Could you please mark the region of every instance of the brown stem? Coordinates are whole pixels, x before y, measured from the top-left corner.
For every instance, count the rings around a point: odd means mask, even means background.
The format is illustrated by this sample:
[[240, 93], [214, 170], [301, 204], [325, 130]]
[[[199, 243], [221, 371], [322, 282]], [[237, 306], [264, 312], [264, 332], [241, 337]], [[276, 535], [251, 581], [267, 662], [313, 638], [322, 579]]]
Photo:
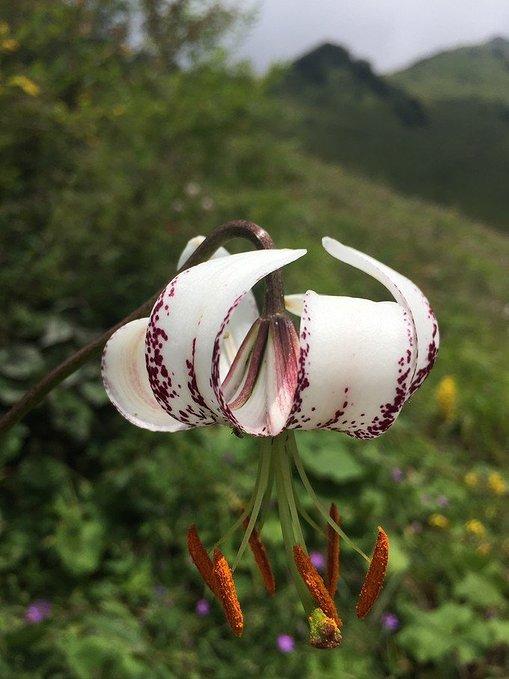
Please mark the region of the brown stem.
[[[98, 356], [113, 333], [123, 325], [149, 314], [160, 292], [152, 297], [100, 336], [83, 347], [44, 376], [41, 380], [28, 390], [16, 404], [0, 418], [0, 435], [4, 433], [18, 422], [31, 410], [43, 400], [46, 395], [65, 379], [75, 372], [94, 356]], [[243, 220], [234, 220], [220, 226], [212, 232], [188, 259], [179, 271], [199, 263], [209, 258], [218, 247], [235, 238], [240, 237], [247, 239], [258, 249], [272, 249], [274, 244], [269, 234], [261, 227], [251, 222]], [[266, 277], [265, 314], [280, 313], [284, 308], [283, 289], [281, 271], [279, 270]]]

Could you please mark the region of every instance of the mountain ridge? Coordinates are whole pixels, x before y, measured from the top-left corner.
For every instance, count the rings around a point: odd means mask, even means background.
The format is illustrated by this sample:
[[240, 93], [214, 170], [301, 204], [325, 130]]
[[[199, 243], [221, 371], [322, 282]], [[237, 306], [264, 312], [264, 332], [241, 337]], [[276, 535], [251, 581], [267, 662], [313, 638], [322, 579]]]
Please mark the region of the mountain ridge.
[[[490, 223], [503, 231], [509, 229], [509, 196], [506, 179], [509, 174], [509, 63], [505, 66], [505, 39], [497, 38], [475, 48], [461, 48], [452, 51], [452, 63], [447, 69], [443, 54], [422, 63], [435, 65], [439, 58], [438, 77], [426, 67], [427, 90], [420, 85], [411, 68], [388, 78], [375, 73], [367, 61], [354, 59], [344, 47], [328, 43], [316, 47], [294, 61], [282, 74], [275, 93], [293, 110], [295, 124], [287, 133], [299, 137], [306, 150], [330, 163], [338, 163], [370, 178], [387, 183], [401, 192], [456, 209], [473, 218]], [[477, 80], [465, 78], [469, 88], [465, 89], [462, 73], [470, 74], [470, 60], [482, 64], [477, 69]], [[496, 96], [498, 84], [508, 78], [507, 100]], [[456, 90], [449, 85], [459, 82]]]

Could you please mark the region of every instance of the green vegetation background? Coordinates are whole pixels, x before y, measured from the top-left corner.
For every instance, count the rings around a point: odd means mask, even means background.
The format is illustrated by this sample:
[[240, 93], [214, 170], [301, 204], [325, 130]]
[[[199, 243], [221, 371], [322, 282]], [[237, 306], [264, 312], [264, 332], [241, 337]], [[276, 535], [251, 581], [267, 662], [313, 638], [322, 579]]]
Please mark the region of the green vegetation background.
[[[355, 621], [354, 603], [364, 572], [360, 560], [345, 547], [338, 604], [345, 621], [343, 648], [331, 653], [314, 651], [306, 645], [306, 624], [288, 579], [275, 512], [263, 533], [276, 567], [278, 590], [273, 600], [266, 597], [250, 558], [245, 558], [235, 575], [247, 622], [243, 639], [232, 638], [214, 601], [209, 616], [198, 617], [194, 606], [206, 593], [185, 552], [185, 528], [195, 520], [206, 543], [211, 545], [234, 520], [253, 483], [257, 459], [255, 443], [220, 429], [161, 436], [133, 428], [107, 403], [95, 361], [71, 377], [3, 441], [0, 448], [0, 677], [314, 677], [503, 677], [508, 626], [505, 614], [503, 559], [509, 549], [502, 525], [506, 486], [501, 474], [508, 431], [506, 349], [508, 244], [505, 236], [453, 212], [409, 198], [316, 159], [301, 149], [297, 129], [289, 135], [295, 111], [273, 96], [275, 75], [256, 80], [246, 68], [229, 66], [217, 43], [236, 17], [214, 3], [139, 2], [131, 9], [121, 1], [0, 0], [0, 306], [0, 401], [6, 409], [45, 371], [142, 302], [170, 278], [185, 240], [231, 218], [249, 218], [267, 227], [279, 245], [308, 247], [306, 264], [288, 267], [287, 288], [384, 298], [379, 286], [325, 256], [319, 241], [326, 233], [364, 250], [412, 277], [427, 293], [439, 317], [443, 344], [436, 369], [388, 434], [368, 444], [327, 432], [302, 433], [297, 439], [309, 473], [322, 498], [338, 502], [346, 530], [369, 552], [379, 523], [389, 532], [393, 545], [390, 576], [379, 604], [365, 622]], [[41, 600], [51, 604], [50, 614], [42, 622], [30, 622], [29, 606]], [[295, 636], [296, 651], [282, 655], [275, 642], [284, 633]], [[381, 616], [390, 611], [400, 620], [397, 631], [385, 629]], [[309, 546], [322, 551], [324, 536], [308, 532]], [[135, 44], [126, 34], [135, 9], [138, 29]], [[232, 556], [241, 537], [237, 534], [226, 545]]]

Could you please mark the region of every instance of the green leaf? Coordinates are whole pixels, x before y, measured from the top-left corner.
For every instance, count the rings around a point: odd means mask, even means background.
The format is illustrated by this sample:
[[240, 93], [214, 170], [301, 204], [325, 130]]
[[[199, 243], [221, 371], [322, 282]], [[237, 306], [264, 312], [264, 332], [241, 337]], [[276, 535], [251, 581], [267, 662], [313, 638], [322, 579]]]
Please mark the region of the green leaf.
[[[336, 440], [335, 442], [330, 438], [316, 437], [316, 443], [299, 436], [299, 448], [301, 456], [305, 465], [309, 471], [319, 478], [328, 479], [340, 484], [346, 483], [357, 480], [363, 477], [364, 470], [360, 463], [355, 459], [353, 455]], [[304, 445], [300, 442], [303, 438]]]
[[504, 598], [498, 589], [485, 577], [479, 574], [469, 571], [461, 581], [455, 584], [454, 589], [454, 593], [456, 597], [463, 599], [474, 605], [482, 607], [487, 607], [501, 605], [504, 603]]
[[62, 516], [54, 535], [54, 547], [66, 570], [77, 576], [88, 574], [96, 570], [99, 564], [104, 546], [104, 527], [101, 521], [93, 515], [89, 518], [84, 516], [80, 506], [76, 503], [66, 504], [66, 499], [62, 497], [57, 499], [56, 508]]

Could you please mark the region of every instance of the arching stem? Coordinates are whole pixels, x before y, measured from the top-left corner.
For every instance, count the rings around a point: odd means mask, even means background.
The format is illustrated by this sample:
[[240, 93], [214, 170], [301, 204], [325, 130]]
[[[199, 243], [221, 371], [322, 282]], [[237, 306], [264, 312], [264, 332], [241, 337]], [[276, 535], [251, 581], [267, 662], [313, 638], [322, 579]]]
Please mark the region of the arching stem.
[[[99, 356], [109, 338], [122, 326], [134, 320], [149, 315], [160, 293], [159, 292], [101, 335], [76, 352], [47, 374], [24, 394], [20, 400], [0, 418], [0, 435], [6, 432], [42, 401], [50, 392], [69, 376], [78, 370], [91, 359]], [[248, 240], [258, 249], [273, 249], [274, 244], [269, 234], [261, 227], [251, 222], [243, 220], [234, 220], [221, 225], [210, 234], [188, 259], [179, 271], [186, 269], [208, 259], [220, 246], [235, 238], [243, 238]], [[284, 312], [284, 297], [281, 271], [278, 270], [266, 277], [266, 289], [264, 314], [269, 315]]]

